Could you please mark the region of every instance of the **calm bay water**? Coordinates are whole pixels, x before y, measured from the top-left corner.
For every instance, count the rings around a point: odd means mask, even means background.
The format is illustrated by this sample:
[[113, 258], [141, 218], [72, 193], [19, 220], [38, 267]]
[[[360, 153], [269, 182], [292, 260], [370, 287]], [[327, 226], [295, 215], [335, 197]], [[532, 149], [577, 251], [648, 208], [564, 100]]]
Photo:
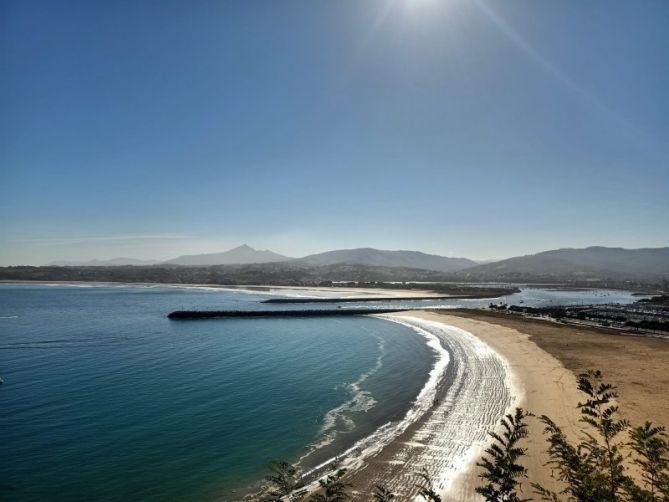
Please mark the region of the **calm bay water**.
[[304, 460], [307, 465], [330, 457], [391, 418], [400, 418], [423, 385], [432, 363], [432, 354], [422, 339], [408, 328], [373, 318], [209, 320], [177, 323], [166, 319], [164, 314], [178, 308], [249, 308], [265, 297], [220, 291], [126, 286], [96, 287], [1, 285], [0, 290], [0, 374], [6, 382], [0, 388], [0, 500], [149, 500], [238, 499], [241, 493], [265, 474], [267, 461], [275, 458], [296, 460], [310, 451], [312, 444], [327, 444]]
[[[176, 309], [267, 309], [260, 301], [272, 296], [203, 288], [181, 288], [116, 285], [5, 285], [0, 285], [0, 374], [5, 381], [0, 393], [0, 500], [237, 500], [265, 474], [268, 461], [275, 459], [301, 460], [307, 468], [336, 454], [389, 420], [401, 418], [425, 382], [434, 356], [421, 337], [407, 327], [373, 318], [236, 319], [177, 322], [167, 320], [165, 314]], [[629, 292], [526, 289], [520, 293], [495, 300], [530, 305], [630, 302], [635, 299]], [[483, 306], [491, 300], [399, 301], [405, 306]], [[271, 308], [305, 308], [298, 304]], [[364, 306], [391, 306], [385, 301]], [[316, 308], [337, 308], [326, 303]]]
[[[414, 308], [441, 307], [486, 307], [491, 303], [505, 303], [511, 305], [518, 305], [523, 304], [534, 307], [544, 307], [560, 305], [583, 305], [619, 303], [624, 304], [632, 303], [640, 298], [630, 291], [607, 289], [577, 289], [555, 288], [523, 287], [519, 292], [493, 299], [458, 299], [446, 300], [442, 299], [404, 300], [364, 302], [357, 303], [353, 302], [343, 304], [342, 308], [395, 308], [399, 307]], [[339, 297], [344, 296], [359, 297], [364, 295], [356, 292], [343, 294], [334, 289], [332, 290], [304, 293], [299, 291], [299, 296], [328, 297]], [[337, 304], [322, 303], [314, 307], [314, 304], [292, 304], [282, 305], [278, 308], [292, 308], [296, 309], [313, 308], [339, 308]], [[267, 304], [252, 304], [252, 308], [267, 309]], [[285, 294], [285, 290], [278, 290], [272, 292]], [[271, 308], [277, 308], [275, 304]]]

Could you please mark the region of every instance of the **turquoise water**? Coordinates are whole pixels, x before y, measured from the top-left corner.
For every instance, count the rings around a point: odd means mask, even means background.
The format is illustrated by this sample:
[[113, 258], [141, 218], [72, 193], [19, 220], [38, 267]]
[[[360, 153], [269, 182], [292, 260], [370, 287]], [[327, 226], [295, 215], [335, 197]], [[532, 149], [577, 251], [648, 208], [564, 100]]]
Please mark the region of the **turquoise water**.
[[111, 286], [82, 287], [26, 285], [0, 285], [0, 374], [5, 381], [0, 393], [0, 500], [236, 500], [265, 474], [267, 462], [275, 458], [297, 461], [317, 444], [326, 444], [302, 460], [306, 466], [327, 459], [390, 419], [401, 417], [426, 380], [434, 356], [421, 338], [407, 327], [372, 318], [207, 320], [192, 322], [171, 322], [164, 317], [168, 311], [184, 308], [250, 308], [265, 296], [241, 293], [159, 287]]
[[[203, 288], [127, 285], [12, 285], [0, 285], [0, 374], [4, 379], [0, 394], [0, 500], [238, 500], [261, 480], [271, 459], [299, 460], [306, 469], [334, 456], [387, 421], [401, 418], [423, 385], [435, 357], [422, 338], [407, 327], [368, 317], [169, 321], [164, 315], [176, 309], [267, 309], [260, 301], [273, 296]], [[628, 302], [636, 300], [629, 292], [606, 290], [572, 291], [530, 288], [495, 301], [533, 305]], [[362, 304], [358, 306], [484, 306], [491, 300], [426, 301]], [[274, 306], [270, 308], [300, 308], [304, 305]], [[317, 308], [337, 308], [337, 304]]]

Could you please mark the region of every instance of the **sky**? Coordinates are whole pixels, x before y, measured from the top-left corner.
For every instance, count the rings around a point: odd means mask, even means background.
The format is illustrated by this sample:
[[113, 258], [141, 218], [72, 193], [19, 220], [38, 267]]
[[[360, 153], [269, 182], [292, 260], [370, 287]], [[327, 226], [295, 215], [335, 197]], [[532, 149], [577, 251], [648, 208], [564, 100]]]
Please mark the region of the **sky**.
[[464, 0], [100, 1], [4, 0], [0, 10], [0, 264], [46, 264], [53, 260], [125, 257], [162, 260], [185, 254], [223, 251], [243, 243], [295, 257], [333, 249], [360, 247], [415, 250], [476, 259], [494, 259], [563, 247], [598, 245], [634, 248], [669, 246], [669, 3], [665, 0], [510, 0], [506, 1]]

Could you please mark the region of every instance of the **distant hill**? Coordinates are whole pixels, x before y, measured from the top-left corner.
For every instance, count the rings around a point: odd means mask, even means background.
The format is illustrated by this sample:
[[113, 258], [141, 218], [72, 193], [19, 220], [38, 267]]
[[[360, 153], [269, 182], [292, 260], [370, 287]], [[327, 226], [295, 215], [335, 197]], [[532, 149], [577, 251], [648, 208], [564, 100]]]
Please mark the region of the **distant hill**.
[[110, 266], [125, 266], [129, 265], [138, 266], [154, 265], [160, 262], [153, 260], [144, 260], [120, 257], [106, 260], [93, 259], [86, 261], [55, 261], [50, 264], [52, 266], [97, 266], [101, 267]]
[[380, 250], [371, 248], [357, 248], [359, 249], [336, 250], [307, 256], [293, 261], [293, 263], [311, 266], [321, 266], [343, 264], [362, 265], [380, 267], [398, 267], [428, 270], [443, 272], [455, 272], [476, 265], [474, 261], [464, 258], [453, 258], [413, 251], [407, 251], [403, 250], [395, 251]]
[[[82, 273], [81, 277], [73, 272], [47, 272], [50, 277], [76, 276], [78, 280], [94, 280], [89, 277], [115, 277], [112, 268], [131, 265], [142, 270], [117, 272], [132, 282], [142, 277], [148, 281], [169, 276], [173, 282], [182, 282], [186, 277], [211, 283], [211, 278], [198, 272], [166, 272], [175, 266], [205, 267], [222, 266], [247, 268], [228, 268], [222, 276], [220, 270], [212, 275], [222, 280], [244, 283], [251, 281], [271, 282], [347, 280], [416, 281], [531, 282], [548, 282], [583, 286], [598, 284], [623, 286], [631, 281], [646, 284], [669, 284], [669, 247], [636, 249], [593, 247], [581, 249], [559, 249], [482, 264], [465, 258], [452, 258], [413, 251], [390, 251], [366, 248], [331, 251], [294, 259], [266, 250], [256, 250], [245, 244], [225, 252], [182, 256], [162, 263], [128, 258], [117, 258], [109, 260], [71, 261], [57, 261], [51, 265], [62, 267], [95, 267], [100, 270], [110, 266], [110, 271]], [[155, 268], [165, 265], [165, 271], [143, 269]], [[43, 273], [32, 271], [30, 276]], [[17, 270], [12, 275], [24, 273]]]
[[263, 263], [269, 263], [286, 261], [292, 259], [290, 258], [268, 250], [257, 250], [245, 244], [224, 252], [216, 253], [181, 256], [162, 263], [173, 265], [198, 266], [221, 265]]
[[558, 280], [581, 280], [610, 279], [614, 280], [635, 279], [669, 279], [669, 247], [634, 249], [599, 247], [589, 247], [582, 249], [566, 248], [511, 258], [491, 263], [479, 265], [460, 271], [457, 275], [463, 279], [480, 280], [498, 280], [519, 281], [533, 279]]
[[306, 266], [294, 264], [291, 260], [281, 262], [237, 265], [193, 266], [159, 265], [140, 267], [120, 266], [98, 267], [36, 267], [26, 266], [0, 267], [0, 280], [69, 281], [123, 282], [132, 283], [207, 284], [240, 285], [284, 285], [305, 286], [328, 285], [328, 281], [358, 281], [362, 282], [389, 281], [401, 281], [440, 282], [446, 280], [446, 274], [434, 271], [396, 267], [376, 267], [361, 265], [340, 264], [325, 266]]

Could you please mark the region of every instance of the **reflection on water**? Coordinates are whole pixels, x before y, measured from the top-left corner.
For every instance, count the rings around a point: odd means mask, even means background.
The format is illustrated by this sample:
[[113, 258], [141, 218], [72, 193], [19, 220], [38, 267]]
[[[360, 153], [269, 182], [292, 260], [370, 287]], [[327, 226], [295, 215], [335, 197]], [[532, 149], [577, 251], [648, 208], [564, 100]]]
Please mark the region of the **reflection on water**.
[[[298, 310], [308, 308], [328, 309], [333, 308], [396, 308], [401, 307], [412, 308], [463, 307], [468, 308], [485, 307], [491, 303], [505, 303], [511, 305], [523, 304], [530, 307], [539, 307], [563, 305], [576, 305], [609, 304], [615, 303], [624, 304], [632, 303], [641, 298], [630, 291], [607, 289], [576, 289], [554, 288], [539, 288], [523, 287], [520, 292], [496, 298], [479, 299], [427, 300], [385, 300], [370, 302], [347, 302], [340, 305], [324, 303], [312, 304], [251, 304], [246, 306], [252, 309], [294, 309]], [[317, 298], [358, 297], [366, 296], [364, 292], [351, 294], [350, 290], [338, 292], [334, 287], [332, 291], [307, 291], [275, 290], [263, 295], [270, 299], [280, 292], [286, 296], [302, 298], [307, 297]]]

